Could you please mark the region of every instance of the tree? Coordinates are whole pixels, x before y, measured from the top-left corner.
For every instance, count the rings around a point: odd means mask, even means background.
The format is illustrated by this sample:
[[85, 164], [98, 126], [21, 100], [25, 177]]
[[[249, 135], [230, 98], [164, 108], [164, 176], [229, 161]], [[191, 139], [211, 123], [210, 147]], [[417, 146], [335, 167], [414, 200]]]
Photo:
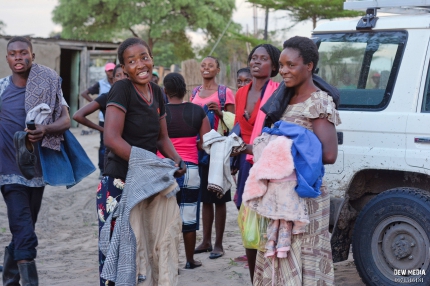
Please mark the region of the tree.
[[262, 6], [272, 8], [276, 10], [287, 10], [291, 14], [292, 18], [296, 23], [308, 20], [312, 20], [314, 30], [315, 29], [317, 21], [324, 19], [330, 19], [344, 17], [352, 17], [363, 14], [361, 12], [355, 11], [343, 10], [343, 6], [344, 0], [248, 0], [248, 2]]
[[[240, 24], [235, 23], [233, 22], [227, 30], [225, 34], [216, 47], [213, 51], [212, 56], [216, 57], [222, 62], [227, 63], [234, 60], [246, 62], [247, 58], [246, 41], [239, 38], [241, 28]], [[212, 50], [217, 40], [215, 38], [210, 40], [203, 46], [199, 47], [198, 51], [199, 57], [203, 58], [209, 54]]]
[[4, 29], [6, 26], [6, 24], [2, 21], [0, 19], [0, 34], [5, 33]]
[[92, 40], [111, 40], [114, 33], [124, 29], [128, 30], [135, 36], [139, 36], [135, 29], [144, 26], [146, 33], [143, 37], [152, 49], [156, 43], [162, 40], [176, 40], [172, 37], [183, 36], [187, 28], [193, 30], [201, 29], [207, 34], [208, 38], [217, 37], [220, 32], [231, 17], [235, 4], [235, 0], [172, 0], [168, 1], [150, 0], [90, 0], [86, 1], [78, 0], [59, 0], [59, 5], [53, 10], [53, 21], [63, 26], [62, 37]]

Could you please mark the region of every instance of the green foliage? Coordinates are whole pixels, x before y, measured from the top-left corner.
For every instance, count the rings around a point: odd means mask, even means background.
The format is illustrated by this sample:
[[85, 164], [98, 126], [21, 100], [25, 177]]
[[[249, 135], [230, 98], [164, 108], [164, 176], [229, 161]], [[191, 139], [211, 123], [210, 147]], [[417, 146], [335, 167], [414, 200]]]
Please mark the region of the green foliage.
[[4, 27], [5, 29], [6, 25], [3, 21], [1, 21], [0, 19], [0, 34], [5, 33]]
[[[92, 40], [111, 40], [115, 33], [122, 30], [129, 30], [133, 35], [137, 36], [135, 29], [143, 26], [146, 32], [144, 38], [152, 48], [161, 39], [171, 42], [179, 35], [184, 35], [185, 29], [197, 30], [202, 29], [210, 38], [217, 37], [226, 23], [231, 17], [235, 4], [235, 0], [172, 0], [168, 1], [152, 0], [141, 1], [137, 0], [59, 0], [59, 5], [53, 10], [53, 21], [63, 26], [62, 37], [69, 38]], [[178, 54], [188, 54], [190, 50], [184, 49]]]
[[344, 0], [248, 0], [248, 2], [264, 7], [268, 7], [277, 10], [286, 10], [290, 12], [292, 18], [295, 22], [299, 22], [307, 20], [312, 20], [314, 29], [318, 20], [345, 17], [354, 17], [362, 14], [361, 12], [353, 11], [343, 10], [343, 6]]
[[191, 41], [187, 37], [184, 32], [178, 32], [173, 35], [170, 39], [170, 41], [164, 40], [163, 39], [157, 42], [157, 45], [155, 45], [153, 50], [154, 60], [155, 65], [159, 66], [170, 67], [170, 65], [175, 64], [180, 65], [181, 61], [194, 58], [195, 55], [191, 47]]
[[[240, 24], [232, 23], [218, 44], [214, 51], [212, 55], [217, 58], [222, 62], [227, 63], [234, 60], [244, 62], [246, 62], [247, 57], [246, 42], [239, 38], [238, 35], [240, 35], [241, 28]], [[218, 38], [213, 38], [208, 40], [207, 44], [204, 46], [199, 48], [198, 55], [202, 58], [208, 55], [214, 46]]]

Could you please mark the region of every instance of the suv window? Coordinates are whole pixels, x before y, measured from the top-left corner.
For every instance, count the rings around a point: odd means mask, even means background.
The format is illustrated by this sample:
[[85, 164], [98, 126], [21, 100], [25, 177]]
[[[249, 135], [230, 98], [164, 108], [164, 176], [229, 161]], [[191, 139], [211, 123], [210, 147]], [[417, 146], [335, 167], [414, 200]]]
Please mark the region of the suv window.
[[343, 33], [316, 35], [319, 47], [319, 56], [318, 71], [319, 75], [329, 83], [339, 89], [341, 97], [339, 109], [348, 110], [364, 110], [375, 111], [384, 109], [387, 106], [391, 96], [407, 37], [407, 33], [401, 31], [397, 32], [375, 32]]
[[430, 113], [430, 66], [429, 64], [429, 69], [427, 73], [427, 77], [426, 82], [423, 99], [423, 103], [422, 105], [421, 112], [426, 113]]

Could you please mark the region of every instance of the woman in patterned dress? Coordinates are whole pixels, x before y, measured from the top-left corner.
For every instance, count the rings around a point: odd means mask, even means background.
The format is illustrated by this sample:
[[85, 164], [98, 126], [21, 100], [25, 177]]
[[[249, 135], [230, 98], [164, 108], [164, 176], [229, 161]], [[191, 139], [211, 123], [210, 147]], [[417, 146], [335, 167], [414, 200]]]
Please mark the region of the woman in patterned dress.
[[[333, 96], [318, 87], [313, 76], [318, 60], [318, 50], [316, 46], [310, 39], [303, 37], [293, 37], [286, 41], [279, 60], [280, 65], [279, 72], [282, 77], [285, 88], [284, 99], [288, 96], [286, 109], [276, 111], [282, 113], [281, 120], [297, 124], [314, 132], [322, 144], [323, 164], [333, 164], [337, 157], [337, 136], [335, 126], [341, 123]], [[334, 285], [334, 276], [329, 229], [329, 216], [330, 198], [328, 190], [323, 184], [320, 197], [314, 198], [305, 198], [310, 222], [306, 229], [305, 233], [292, 235], [291, 247], [286, 258], [265, 257], [264, 252], [258, 251], [253, 284], [258, 286], [275, 285], [286, 285], [290, 286], [307, 285]]]

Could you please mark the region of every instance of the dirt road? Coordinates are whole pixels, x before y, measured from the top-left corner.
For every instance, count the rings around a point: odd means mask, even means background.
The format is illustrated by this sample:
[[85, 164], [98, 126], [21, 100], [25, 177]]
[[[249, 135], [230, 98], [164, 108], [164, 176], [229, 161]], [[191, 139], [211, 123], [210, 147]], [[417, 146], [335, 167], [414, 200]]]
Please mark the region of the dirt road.
[[[70, 285], [89, 286], [98, 285], [97, 218], [95, 197], [99, 173], [96, 171], [76, 186], [68, 190], [64, 187], [46, 187], [42, 207], [36, 227], [37, 234], [39, 238], [37, 265], [39, 273], [40, 285], [48, 286], [63, 285]], [[180, 270], [179, 285], [189, 286], [220, 285], [224, 286], [233, 285], [241, 286], [250, 284], [248, 269], [244, 268], [245, 263], [235, 263], [233, 259], [244, 254], [240, 236], [236, 221], [237, 211], [232, 201], [228, 206], [227, 222], [224, 241], [225, 255], [217, 260], [210, 260], [207, 253], [196, 255], [197, 259], [202, 260], [203, 267], [193, 270]], [[356, 271], [352, 260], [335, 264], [336, 285], [347, 286], [354, 286], [363, 285]], [[81, 129], [72, 130], [96, 166], [99, 137], [98, 132], [88, 135], [80, 135]], [[4, 247], [8, 244], [11, 238], [7, 221], [6, 208], [2, 197], [0, 195], [0, 261], [3, 260]], [[185, 265], [184, 249], [181, 242], [180, 255], [180, 269]], [[201, 231], [198, 231], [198, 242], [201, 237]]]

